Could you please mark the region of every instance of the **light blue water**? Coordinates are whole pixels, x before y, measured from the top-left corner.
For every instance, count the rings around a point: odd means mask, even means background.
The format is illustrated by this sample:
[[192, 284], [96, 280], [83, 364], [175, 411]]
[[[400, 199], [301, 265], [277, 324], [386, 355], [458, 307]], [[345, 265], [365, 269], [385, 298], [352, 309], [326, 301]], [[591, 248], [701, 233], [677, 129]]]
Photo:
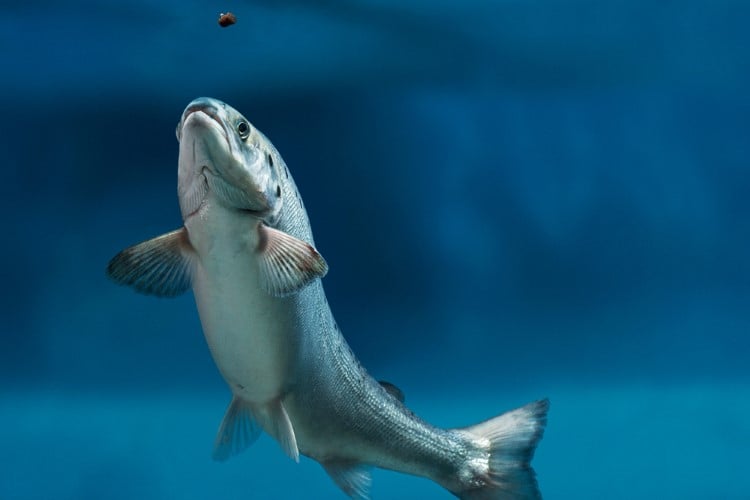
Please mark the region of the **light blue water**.
[[[656, 498], [750, 498], [750, 480], [744, 466], [750, 443], [750, 337], [750, 129], [748, 4], [729, 1], [653, 5], [649, 2], [568, 3], [404, 2], [96, 2], [78, 1], [0, 5], [0, 88], [4, 96], [0, 155], [3, 159], [2, 331], [0, 349], [0, 498], [63, 499], [343, 498], [321, 468], [313, 461], [290, 462], [268, 436], [228, 463], [213, 463], [209, 453], [229, 395], [208, 354], [190, 293], [173, 301], [143, 297], [105, 280], [106, 261], [123, 247], [177, 227], [175, 125], [185, 104], [199, 95], [217, 96], [240, 110], [275, 143], [294, 174], [311, 217], [317, 245], [331, 267], [324, 284], [335, 315], [354, 351], [375, 377], [397, 383], [414, 411], [440, 426], [464, 426], [547, 395], [551, 401], [548, 428], [533, 461], [545, 499]], [[376, 470], [372, 498], [451, 498], [430, 481]], [[215, 20], [226, 9], [237, 13], [238, 25], [221, 30]]]

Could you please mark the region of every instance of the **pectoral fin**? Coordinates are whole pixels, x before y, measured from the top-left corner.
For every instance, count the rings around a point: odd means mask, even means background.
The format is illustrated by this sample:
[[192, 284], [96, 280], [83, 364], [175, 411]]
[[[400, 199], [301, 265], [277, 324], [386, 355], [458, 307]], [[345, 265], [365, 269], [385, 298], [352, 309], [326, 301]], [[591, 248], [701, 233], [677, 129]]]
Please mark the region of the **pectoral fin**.
[[262, 286], [271, 294], [277, 296], [284, 296], [298, 291], [317, 278], [325, 276], [328, 269], [326, 262], [313, 246], [308, 243], [276, 229], [260, 224], [259, 229], [260, 239], [259, 252], [260, 274]]
[[184, 293], [191, 285], [193, 267], [194, 251], [188, 239], [187, 231], [184, 227], [125, 249], [112, 258], [107, 267], [107, 273], [109, 277], [119, 284], [132, 286], [137, 292], [159, 296], [173, 297]]
[[249, 404], [234, 396], [228, 408], [217, 435], [212, 456], [216, 461], [224, 461], [234, 455], [239, 453], [248, 447], [259, 437], [261, 430], [255, 419], [251, 408]]

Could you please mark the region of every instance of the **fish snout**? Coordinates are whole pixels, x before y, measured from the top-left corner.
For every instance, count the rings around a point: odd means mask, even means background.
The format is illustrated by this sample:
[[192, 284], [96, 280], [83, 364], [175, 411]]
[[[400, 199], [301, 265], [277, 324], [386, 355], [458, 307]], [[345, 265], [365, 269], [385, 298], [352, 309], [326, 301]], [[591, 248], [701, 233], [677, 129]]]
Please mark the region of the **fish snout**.
[[195, 112], [202, 112], [221, 124], [223, 117], [222, 111], [227, 107], [224, 103], [216, 99], [207, 97], [201, 97], [192, 101], [185, 109], [182, 115], [182, 119], [183, 123], [189, 115]]

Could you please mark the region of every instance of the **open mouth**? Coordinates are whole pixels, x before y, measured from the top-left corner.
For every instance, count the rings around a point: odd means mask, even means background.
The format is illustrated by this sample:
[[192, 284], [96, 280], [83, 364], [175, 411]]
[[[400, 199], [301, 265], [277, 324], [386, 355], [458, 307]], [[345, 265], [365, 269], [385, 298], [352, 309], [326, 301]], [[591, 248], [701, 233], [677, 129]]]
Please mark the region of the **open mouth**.
[[183, 114], [182, 123], [185, 124], [190, 116], [196, 113], [201, 113], [212, 120], [221, 132], [229, 148], [231, 149], [232, 145], [227, 132], [226, 128], [217, 108], [216, 107], [206, 103], [199, 103], [188, 106]]
[[198, 112], [202, 112], [207, 115], [211, 118], [220, 123], [222, 123], [218, 115], [217, 108], [208, 104], [204, 103], [198, 103], [190, 105], [186, 108], [183, 114], [183, 121], [191, 114]]

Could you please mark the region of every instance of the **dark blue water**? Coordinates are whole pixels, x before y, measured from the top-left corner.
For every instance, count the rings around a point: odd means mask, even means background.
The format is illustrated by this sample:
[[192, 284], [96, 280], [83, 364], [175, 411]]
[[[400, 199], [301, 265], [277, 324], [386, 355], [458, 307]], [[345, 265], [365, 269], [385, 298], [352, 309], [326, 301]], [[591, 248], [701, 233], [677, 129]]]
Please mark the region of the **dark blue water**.
[[[747, 452], [750, 448], [750, 115], [749, 4], [741, 1], [625, 2], [402, 2], [398, 1], [50, 2], [40, 0], [0, 6], [3, 243], [0, 249], [3, 290], [0, 362], [0, 498], [67, 499], [344, 498], [320, 467], [308, 459], [294, 465], [268, 436], [225, 464], [211, 461], [212, 442], [230, 395], [207, 353], [191, 294], [172, 300], [144, 297], [106, 281], [103, 267], [119, 249], [178, 227], [175, 126], [186, 103], [201, 94], [221, 98], [240, 110], [275, 143], [295, 176], [312, 221], [318, 247], [331, 267], [324, 284], [337, 321], [355, 352], [373, 375], [400, 385], [414, 411], [440, 426], [464, 426], [546, 395], [552, 400], [547, 431], [534, 460], [542, 492], [547, 499], [750, 498]], [[372, 498], [451, 498], [427, 480], [376, 470]], [[237, 13], [238, 24], [222, 30], [215, 20], [226, 9]]]

